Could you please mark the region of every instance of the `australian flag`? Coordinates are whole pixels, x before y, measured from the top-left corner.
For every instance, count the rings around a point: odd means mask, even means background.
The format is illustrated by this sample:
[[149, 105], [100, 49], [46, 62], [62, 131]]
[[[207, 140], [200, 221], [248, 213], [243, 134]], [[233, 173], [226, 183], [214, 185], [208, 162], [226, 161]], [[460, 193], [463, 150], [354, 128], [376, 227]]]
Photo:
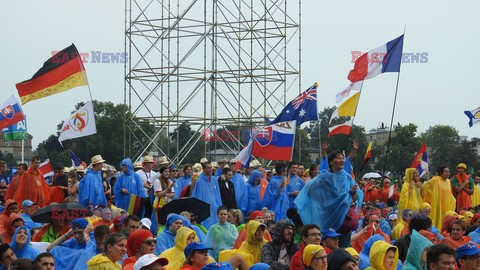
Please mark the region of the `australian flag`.
[[317, 99], [317, 89], [318, 85], [316, 82], [314, 85], [303, 92], [293, 100], [287, 104], [287, 105], [277, 117], [271, 122], [267, 119], [268, 126], [276, 123], [283, 122], [296, 121], [296, 127], [300, 126], [304, 122], [309, 121], [318, 120]]

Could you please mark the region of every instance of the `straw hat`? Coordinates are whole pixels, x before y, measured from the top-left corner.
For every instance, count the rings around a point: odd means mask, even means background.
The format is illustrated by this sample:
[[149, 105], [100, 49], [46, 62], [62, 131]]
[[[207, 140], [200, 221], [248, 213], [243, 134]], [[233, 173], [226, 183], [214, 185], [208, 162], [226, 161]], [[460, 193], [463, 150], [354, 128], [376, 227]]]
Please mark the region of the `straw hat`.
[[153, 163], [155, 162], [153, 156], [149, 155], [147, 155], [143, 157], [143, 163]]
[[97, 164], [105, 162], [101, 156], [102, 155], [96, 155], [92, 157], [91, 160], [91, 164]]
[[218, 163], [228, 163], [228, 160], [226, 158], [222, 158]]
[[236, 164], [237, 162], [238, 161], [234, 158], [232, 159], [231, 159], [229, 163], [232, 164]]
[[143, 167], [142, 162], [135, 162], [133, 165], [134, 169], [143, 169]]
[[208, 159], [206, 158], [201, 158], [200, 163], [204, 163], [208, 162]]
[[163, 156], [159, 158], [158, 164], [161, 165], [165, 165], [169, 164], [169, 162], [166, 156]]
[[85, 173], [85, 168], [83, 166], [79, 165], [80, 166], [75, 167], [75, 171], [78, 173]]
[[214, 162], [211, 163], [212, 167], [215, 168], [219, 168], [219, 167], [218, 163], [214, 161]]

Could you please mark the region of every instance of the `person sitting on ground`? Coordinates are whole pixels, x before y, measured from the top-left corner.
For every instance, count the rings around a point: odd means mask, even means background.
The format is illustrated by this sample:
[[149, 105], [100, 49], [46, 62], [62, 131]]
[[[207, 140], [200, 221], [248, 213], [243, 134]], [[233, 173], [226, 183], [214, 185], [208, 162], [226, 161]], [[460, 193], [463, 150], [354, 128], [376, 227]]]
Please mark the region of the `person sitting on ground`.
[[73, 220], [71, 224], [72, 228], [68, 232], [57, 239], [46, 248], [46, 251], [49, 252], [56, 246], [61, 246], [66, 247], [77, 250], [82, 250], [86, 249], [87, 243], [89, 239], [88, 233], [85, 233], [85, 229], [86, 229], [88, 225], [88, 221], [83, 218], [78, 218]]
[[444, 244], [454, 249], [456, 249], [470, 242], [470, 237], [464, 235], [466, 230], [466, 221], [460, 219], [458, 220], [457, 220], [453, 223], [450, 236], [446, 237], [439, 242], [442, 244]]
[[119, 234], [111, 234], [106, 237], [103, 252], [93, 257], [87, 262], [88, 270], [95, 270], [112, 269], [120, 270], [121, 266], [117, 262], [121, 260], [127, 252], [127, 239], [123, 235]]
[[137, 216], [133, 215], [128, 215], [123, 221], [122, 230], [121, 228], [120, 234], [121, 234], [126, 238], [128, 238], [130, 234], [139, 229], [140, 225], [140, 220]]
[[369, 255], [370, 262], [370, 266], [364, 270], [392, 270], [396, 269], [398, 261], [398, 251], [397, 247], [393, 246], [388, 243], [384, 241], [376, 241], [373, 245], [370, 251], [370, 257]]
[[152, 223], [150, 219], [146, 218], [142, 218], [140, 221], [140, 229], [147, 230], [151, 231], [150, 230]]
[[77, 259], [72, 260], [67, 269], [80, 270], [87, 270], [87, 262], [93, 257], [103, 252], [104, 248], [105, 239], [108, 234], [110, 234], [110, 230], [106, 225], [101, 225], [95, 228], [93, 233], [94, 235], [94, 242], [90, 244], [84, 252], [79, 252]]
[[352, 236], [352, 246], [357, 252], [361, 252], [362, 247], [366, 240], [375, 234], [379, 234], [383, 236], [388, 244], [390, 241], [390, 237], [381, 230], [380, 225], [380, 218], [377, 214], [372, 214], [365, 218], [362, 225], [362, 230], [361, 230]]
[[327, 270], [359, 270], [358, 266], [355, 259], [346, 251], [343, 249], [334, 249], [330, 254], [327, 255], [327, 259], [328, 265]]
[[141, 256], [148, 254], [153, 254], [156, 240], [154, 238], [152, 233], [148, 230], [141, 229], [132, 233], [127, 240], [127, 252], [129, 257], [123, 261], [122, 266], [122, 270], [134, 270], [134, 265]]
[[328, 228], [330, 229], [323, 230], [321, 231], [322, 237], [321, 244], [325, 250], [327, 254], [329, 254], [334, 250], [339, 248], [339, 237], [342, 235], [337, 233], [336, 232], [333, 228]]
[[3, 231], [0, 235], [2, 242], [5, 243], [10, 244], [13, 238], [12, 238], [15, 231], [18, 227], [23, 226], [24, 226], [24, 222], [22, 218], [16, 213], [11, 213], [9, 217], [8, 223], [5, 231]]
[[16, 255], [8, 244], [4, 243], [0, 244], [0, 269], [8, 269], [9, 265], [14, 261], [17, 259]]
[[405, 235], [409, 233], [408, 226], [408, 225], [413, 214], [413, 211], [409, 209], [404, 209], [402, 213], [402, 222], [397, 220], [397, 222], [392, 231], [392, 240], [397, 240], [400, 236]]
[[133, 269], [138, 270], [162, 270], [166, 269], [165, 266], [169, 265], [169, 261], [165, 258], [160, 258], [156, 256], [153, 254], [146, 254], [142, 256], [136, 261], [136, 262], [133, 267]]
[[9, 222], [9, 217], [11, 213], [17, 213], [17, 215], [19, 210], [18, 207], [18, 203], [14, 200], [10, 199], [6, 201], [5, 205], [5, 209], [1, 215], [0, 213], [0, 232], [4, 231], [7, 227]]
[[183, 226], [183, 217], [179, 215], [175, 214], [170, 214], [167, 219], [165, 226], [165, 230], [159, 233], [157, 237], [157, 241], [154, 254], [158, 255], [164, 251], [174, 246], [175, 244], [175, 236], [178, 229]]
[[456, 249], [456, 260], [459, 267], [458, 269], [461, 270], [469, 270], [480, 269], [480, 249], [474, 244], [470, 243]]
[[44, 225], [42, 228], [35, 236], [32, 240], [34, 242], [48, 242], [52, 243], [57, 239], [63, 235], [68, 231], [70, 227], [67, 222], [63, 216], [61, 216], [56, 218], [52, 218], [51, 223], [47, 225]]
[[[186, 246], [184, 252], [186, 259], [185, 264], [179, 270], [189, 270], [212, 269], [216, 268], [206, 268], [205, 266], [209, 265], [210, 256], [208, 254], [208, 250], [211, 250], [207, 246], [201, 243], [197, 242], [193, 242]], [[250, 268], [241, 255], [237, 254], [230, 258], [229, 258], [227, 262], [221, 264], [228, 265], [226, 266], [231, 268], [220, 268], [223, 269], [233, 269], [246, 270]]]
[[54, 256], [51, 253], [45, 252], [38, 255], [33, 262], [34, 265], [37, 264], [42, 268], [39, 269], [44, 270], [55, 270], [55, 260]]
[[[238, 249], [243, 242], [247, 239], [248, 233], [248, 222], [240, 232], [235, 242], [234, 247], [236, 249]], [[263, 214], [261, 211], [256, 210], [249, 214], [249, 220], [255, 220], [261, 223], [262, 224], [264, 223]], [[264, 237], [267, 241], [271, 241], [273, 239], [268, 231], [269, 230], [265, 230]]]
[[[324, 248], [322, 246], [315, 244], [309, 244], [303, 249], [302, 254], [302, 260], [304, 267], [304, 269], [309, 270], [327, 270], [328, 266], [327, 259], [327, 255]], [[292, 269], [294, 268], [289, 268]]]
[[455, 259], [456, 254], [454, 249], [442, 244], [437, 244], [439, 245], [434, 245], [429, 248], [427, 252], [427, 269], [431, 270], [440, 269], [444, 269], [453, 270], [457, 267]]
[[426, 269], [426, 254], [429, 247], [433, 245], [431, 241], [423, 236], [415, 230], [411, 234], [411, 240], [409, 249], [407, 255], [405, 264], [403, 268], [405, 270]]
[[[418, 232], [422, 231], [423, 230], [429, 230], [432, 225], [432, 220], [429, 218], [419, 214], [414, 214], [411, 219], [409, 225], [409, 230], [410, 232], [414, 230]], [[405, 261], [410, 244], [411, 240], [411, 234], [407, 234], [407, 235], [402, 236], [396, 241], [395, 241], [394, 245], [398, 247], [399, 256], [399, 260], [404, 261]]]
[[244, 252], [253, 256], [253, 263], [258, 263], [261, 259], [261, 252], [262, 248], [268, 241], [264, 237], [264, 231], [266, 230], [266, 226], [257, 221], [253, 220], [249, 222], [249, 223], [247, 240], [242, 243], [239, 250]]
[[306, 224], [303, 228], [301, 235], [302, 239], [302, 242], [299, 247], [299, 250], [293, 255], [290, 266], [290, 270], [302, 270], [304, 266], [303, 265], [302, 260], [303, 256], [303, 252], [306, 246], [310, 244], [319, 245], [321, 244], [322, 236], [320, 229], [317, 225], [313, 224]]
[[37, 223], [32, 220], [31, 217], [33, 214], [38, 208], [38, 206], [33, 202], [29, 200], [24, 200], [22, 203], [22, 213], [20, 213], [20, 215], [24, 221], [27, 228], [31, 230], [32, 228], [36, 227], [40, 227], [44, 224], [40, 223]]
[[[167, 269], [180, 269], [186, 260], [184, 250], [187, 245], [198, 240], [196, 233], [191, 229], [187, 227], [183, 226], [177, 230], [177, 233], [175, 237], [175, 246], [166, 250], [159, 255], [159, 257], [164, 258], [168, 258], [169, 262]], [[208, 264], [216, 261], [211, 257], [209, 257]]]
[[236, 227], [232, 224], [228, 223], [227, 218], [227, 208], [224, 206], [220, 206], [217, 210], [217, 214], [219, 222], [216, 224], [212, 225], [208, 232], [207, 237], [206, 245], [212, 248], [210, 255], [216, 260], [218, 260], [218, 255], [221, 250], [232, 249], [238, 234]]
[[243, 216], [240, 210], [238, 209], [229, 209], [228, 212], [228, 222], [236, 226], [238, 232], [240, 233], [245, 226], [245, 225], [243, 222]]
[[93, 224], [94, 227], [97, 227], [101, 225], [105, 225], [112, 229], [113, 225], [112, 227], [113, 222], [112, 217], [112, 212], [110, 208], [107, 207], [102, 209], [102, 213], [101, 215], [102, 219], [95, 222]]
[[265, 244], [262, 248], [261, 261], [268, 264], [272, 266], [272, 268], [281, 270], [284, 269], [289, 269], [289, 265], [293, 256], [298, 250], [298, 245], [293, 242], [293, 233], [295, 229], [293, 224], [287, 220], [281, 220], [274, 226], [274, 231], [273, 240]]
[[32, 260], [34, 260], [40, 252], [36, 249], [34, 247], [30, 246], [30, 243], [31, 239], [29, 230], [24, 226], [21, 226], [16, 229], [12, 239], [12, 244], [11, 242], [10, 246], [14, 252], [18, 259], [19, 258], [26, 258]]

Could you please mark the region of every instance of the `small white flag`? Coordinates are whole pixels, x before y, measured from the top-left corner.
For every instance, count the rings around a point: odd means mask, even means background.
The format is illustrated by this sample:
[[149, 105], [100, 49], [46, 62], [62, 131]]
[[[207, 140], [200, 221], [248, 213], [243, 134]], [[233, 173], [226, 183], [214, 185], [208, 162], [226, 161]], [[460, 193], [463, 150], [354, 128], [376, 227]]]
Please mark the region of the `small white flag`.
[[351, 90], [355, 90], [360, 91], [362, 87], [363, 81], [359, 81], [357, 82], [351, 83], [346, 87], [342, 90], [336, 94], [336, 103], [340, 103], [345, 97], [349, 96]]
[[69, 118], [64, 121], [59, 138], [59, 142], [63, 147], [62, 141], [70, 139], [82, 137], [94, 134], [96, 133], [96, 127], [94, 113], [93, 109], [93, 105], [91, 101], [89, 101], [82, 107], [72, 114]]

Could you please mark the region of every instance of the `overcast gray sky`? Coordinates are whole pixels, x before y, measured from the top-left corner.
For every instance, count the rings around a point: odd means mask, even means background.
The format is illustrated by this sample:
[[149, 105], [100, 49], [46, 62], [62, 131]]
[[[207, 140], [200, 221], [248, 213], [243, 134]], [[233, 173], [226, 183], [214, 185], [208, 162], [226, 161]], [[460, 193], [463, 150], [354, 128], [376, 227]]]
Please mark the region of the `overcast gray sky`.
[[[418, 125], [421, 132], [436, 124], [452, 125], [463, 135], [474, 137], [480, 135], [480, 126], [468, 127], [468, 120], [462, 111], [480, 106], [478, 83], [478, 70], [480, 41], [479, 34], [480, 18], [477, 13], [480, 8], [480, 1], [471, 0], [431, 1], [303, 1], [302, 22], [303, 48], [302, 82], [306, 88], [317, 80], [319, 84], [319, 110], [335, 104], [335, 94], [348, 84], [347, 75], [352, 66], [351, 51], [365, 52], [401, 35], [406, 24], [404, 52], [419, 53], [428, 53], [428, 63], [402, 63], [395, 122], [405, 124], [412, 122]], [[0, 104], [13, 94], [18, 98], [15, 83], [28, 79], [37, 71], [53, 50], [59, 50], [74, 42], [81, 51], [123, 52], [124, 46], [124, 3], [119, 0], [88, 1], [84, 0], [54, 0], [42, 1], [30, 0], [26, 1], [5, 1], [0, 11], [3, 32], [1, 41], [2, 59], [0, 66]], [[80, 87], [57, 95], [27, 103], [23, 108], [27, 118], [29, 131], [33, 136], [34, 147], [55, 131], [57, 124], [67, 118], [77, 102], [89, 100], [88, 88]], [[397, 74], [389, 73], [380, 75], [365, 82], [355, 122], [369, 129], [377, 127], [381, 121], [389, 124]], [[86, 63], [86, 68], [94, 99], [123, 103], [123, 64], [102, 64]], [[288, 98], [293, 98], [296, 92], [292, 91]]]

